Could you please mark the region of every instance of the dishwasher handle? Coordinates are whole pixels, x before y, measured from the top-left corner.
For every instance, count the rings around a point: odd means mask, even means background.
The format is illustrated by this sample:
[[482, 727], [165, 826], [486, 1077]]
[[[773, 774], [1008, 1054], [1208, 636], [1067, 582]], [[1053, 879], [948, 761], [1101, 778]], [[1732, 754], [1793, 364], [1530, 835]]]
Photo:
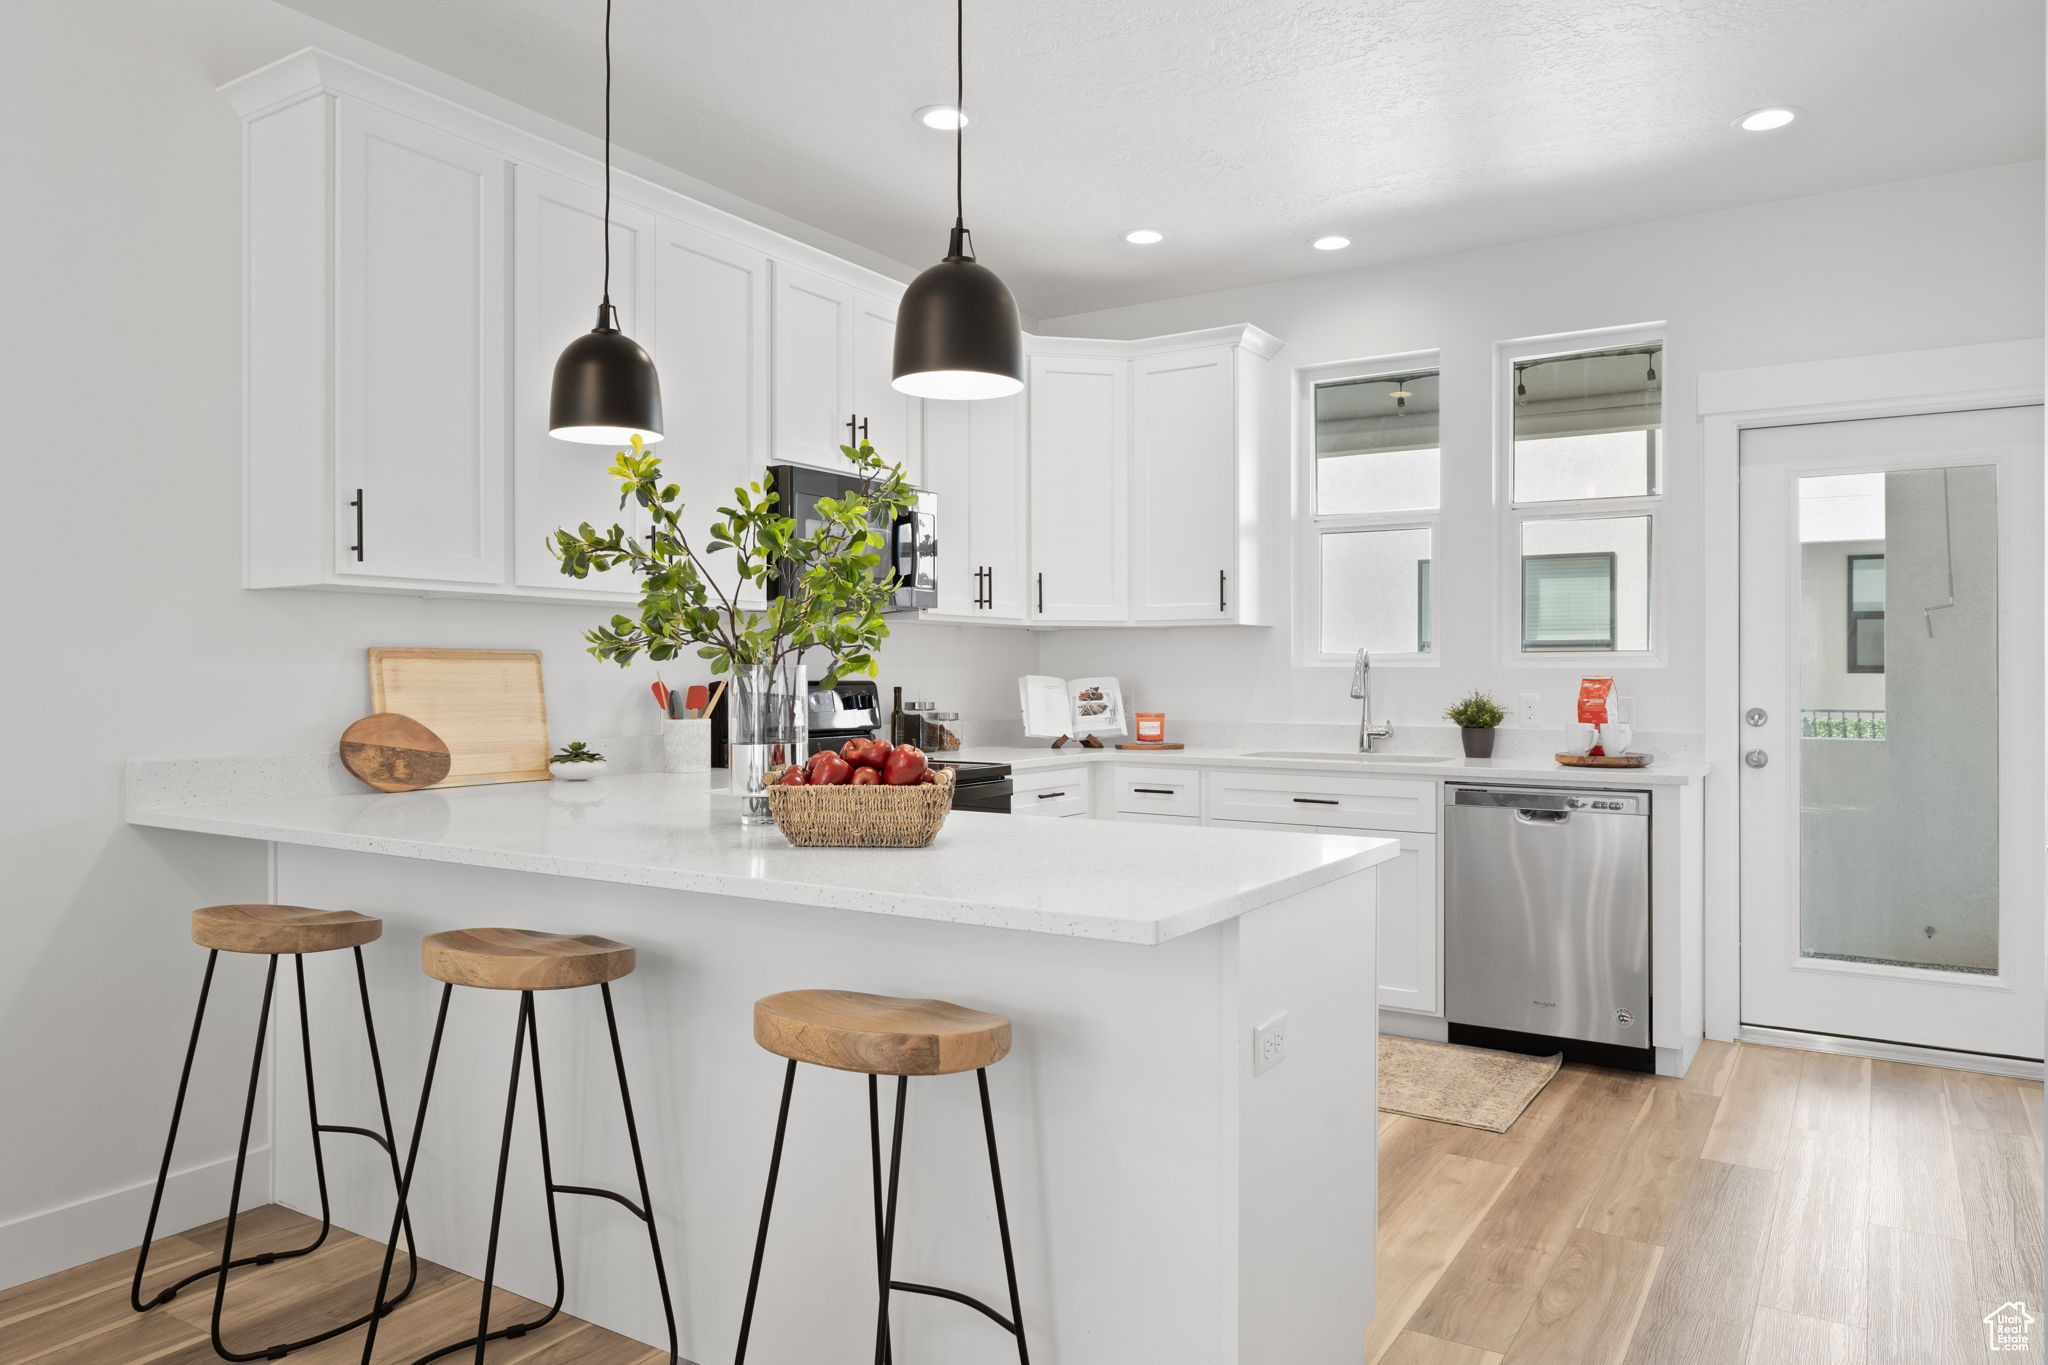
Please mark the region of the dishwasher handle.
[[1518, 808], [1515, 812], [1515, 819], [1521, 824], [1562, 826], [1570, 820], [1571, 812], [1565, 810]]

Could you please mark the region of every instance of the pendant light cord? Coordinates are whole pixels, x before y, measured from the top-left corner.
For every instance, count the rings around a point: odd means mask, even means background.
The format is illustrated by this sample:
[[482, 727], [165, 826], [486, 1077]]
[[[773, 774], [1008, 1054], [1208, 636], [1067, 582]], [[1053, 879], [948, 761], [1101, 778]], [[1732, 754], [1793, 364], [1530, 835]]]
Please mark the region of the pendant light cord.
[[602, 303], [604, 307], [610, 307], [609, 282], [611, 265], [610, 216], [612, 197], [611, 130], [613, 76], [611, 31], [612, 27], [612, 0], [606, 0], [604, 34], [605, 81], [604, 88], [604, 166], [605, 178], [603, 224], [603, 276]]
[[966, 119], [964, 101], [964, 0], [956, 0], [956, 227], [964, 228], [964, 126]]

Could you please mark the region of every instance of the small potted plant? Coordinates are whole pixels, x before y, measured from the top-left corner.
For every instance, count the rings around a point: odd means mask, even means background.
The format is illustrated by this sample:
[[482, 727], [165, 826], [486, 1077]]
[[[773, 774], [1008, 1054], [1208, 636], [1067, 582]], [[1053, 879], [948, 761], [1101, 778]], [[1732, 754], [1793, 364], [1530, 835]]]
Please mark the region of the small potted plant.
[[1484, 692], [1475, 690], [1445, 711], [1445, 716], [1460, 728], [1464, 754], [1468, 758], [1491, 758], [1494, 749], [1495, 729], [1503, 722], [1504, 714], [1496, 702]]
[[608, 769], [607, 759], [602, 753], [589, 749], [583, 740], [569, 743], [550, 758], [550, 762], [555, 778], [568, 781], [583, 781], [603, 775]]

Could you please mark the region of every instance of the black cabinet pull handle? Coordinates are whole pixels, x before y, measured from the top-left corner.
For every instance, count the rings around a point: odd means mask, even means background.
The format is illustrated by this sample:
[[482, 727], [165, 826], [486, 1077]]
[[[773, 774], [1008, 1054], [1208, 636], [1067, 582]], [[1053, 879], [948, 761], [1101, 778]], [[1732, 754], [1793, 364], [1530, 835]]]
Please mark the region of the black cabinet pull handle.
[[1219, 569], [1219, 591], [1218, 604], [1219, 612], [1227, 611], [1227, 596], [1226, 592], [1227, 578], [1227, 570]]
[[350, 505], [355, 510], [355, 543], [350, 547], [357, 562], [364, 562], [364, 490], [358, 487], [355, 498]]
[[1337, 799], [1293, 797], [1293, 802], [1301, 804], [1312, 804], [1334, 806], [1340, 804]]
[[1036, 574], [1037, 605], [1036, 609], [1041, 615], [1044, 611], [1044, 592], [1043, 575], [1042, 571]]
[[986, 599], [985, 606], [993, 610], [993, 569], [991, 565], [983, 569]]
[[849, 434], [849, 444], [854, 444], [857, 436], [857, 425], [858, 419], [857, 414], [850, 414], [845, 426]]
[[1132, 792], [1142, 794], [1174, 795], [1178, 793], [1173, 789], [1142, 787], [1134, 787]]
[[859, 433], [862, 440], [867, 440], [869, 436], [869, 422], [867, 418], [861, 418], [859, 426]]
[[1037, 799], [1052, 799], [1066, 796], [1068, 794], [1063, 791], [1052, 791], [1048, 792], [1042, 792], [1037, 794]]

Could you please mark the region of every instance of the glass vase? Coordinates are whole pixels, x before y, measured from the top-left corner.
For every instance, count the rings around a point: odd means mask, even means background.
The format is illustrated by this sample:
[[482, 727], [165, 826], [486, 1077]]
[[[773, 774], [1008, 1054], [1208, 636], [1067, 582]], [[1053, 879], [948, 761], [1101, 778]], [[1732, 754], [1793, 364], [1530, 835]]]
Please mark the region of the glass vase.
[[768, 776], [778, 766], [805, 761], [807, 745], [807, 671], [800, 656], [793, 655], [776, 664], [740, 665], [734, 671], [728, 703], [728, 758], [731, 792], [739, 798], [740, 822], [746, 826], [772, 823], [765, 789]]

